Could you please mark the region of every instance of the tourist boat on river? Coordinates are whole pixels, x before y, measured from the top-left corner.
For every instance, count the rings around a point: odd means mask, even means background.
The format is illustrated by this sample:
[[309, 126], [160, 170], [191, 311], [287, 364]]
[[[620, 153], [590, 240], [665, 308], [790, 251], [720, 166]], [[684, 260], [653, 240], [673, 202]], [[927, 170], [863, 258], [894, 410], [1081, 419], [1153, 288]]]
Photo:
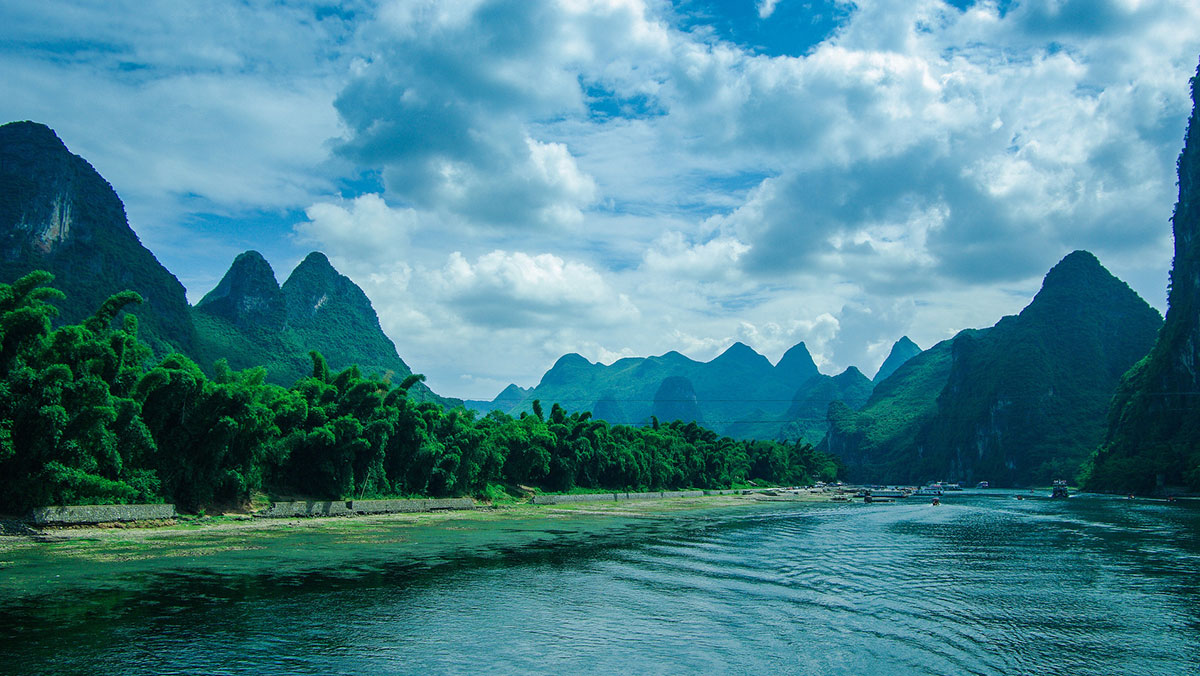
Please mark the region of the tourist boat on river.
[[1052, 490], [1051, 498], [1069, 498], [1070, 496], [1068, 490], [1067, 482], [1064, 480], [1054, 480]]

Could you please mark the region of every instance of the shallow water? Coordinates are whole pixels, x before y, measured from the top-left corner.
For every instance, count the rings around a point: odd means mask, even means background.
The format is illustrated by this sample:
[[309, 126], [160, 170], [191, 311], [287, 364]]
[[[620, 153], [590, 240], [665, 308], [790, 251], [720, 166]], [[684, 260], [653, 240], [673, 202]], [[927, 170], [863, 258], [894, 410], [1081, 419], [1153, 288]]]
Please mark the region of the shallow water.
[[1200, 508], [1081, 495], [1068, 501], [1022, 500], [997, 492], [953, 495], [937, 508], [921, 502], [874, 505], [770, 503], [649, 518], [577, 517], [551, 520], [500, 520], [436, 526], [371, 526], [349, 534], [283, 530], [229, 544], [229, 536], [165, 557], [116, 556], [100, 562], [62, 555], [51, 546], [18, 551], [0, 569], [0, 671], [11, 673], [208, 674], [570, 673], [997, 674], [1200, 674]]

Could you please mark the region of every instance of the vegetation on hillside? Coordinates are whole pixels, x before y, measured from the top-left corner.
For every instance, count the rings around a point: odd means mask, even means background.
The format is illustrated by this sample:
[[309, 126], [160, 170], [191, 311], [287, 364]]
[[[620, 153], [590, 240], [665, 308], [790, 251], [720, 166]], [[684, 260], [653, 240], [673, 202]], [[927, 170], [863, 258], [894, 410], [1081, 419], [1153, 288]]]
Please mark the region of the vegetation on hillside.
[[844, 458], [854, 479], [910, 482], [937, 479], [968, 481], [988, 480], [994, 485], [1025, 485], [1061, 479], [1078, 480], [1087, 460], [1102, 439], [1104, 415], [1121, 374], [1149, 352], [1162, 321], [1158, 313], [1123, 282], [1110, 274], [1090, 252], [1072, 252], [1050, 270], [1037, 296], [1019, 315], [1006, 317], [990, 329], [963, 332], [906, 363], [879, 386], [861, 413], [831, 406], [831, 429], [826, 448]]
[[422, 377], [414, 374], [397, 383], [363, 375], [356, 366], [334, 373], [319, 352], [311, 353], [311, 373], [287, 388], [266, 382], [262, 367], [233, 371], [223, 360], [215, 365], [211, 379], [188, 357], [175, 353], [157, 361], [139, 337], [137, 317], [126, 314], [114, 328], [120, 310], [142, 300], [132, 291], [114, 295], [82, 323], [50, 328], [61, 293], [48, 287], [53, 275], [38, 271], [0, 287], [0, 512], [17, 513], [39, 505], [167, 500], [187, 511], [245, 502], [255, 492], [328, 499], [397, 495], [492, 495], [503, 486], [528, 485], [561, 492], [578, 487], [629, 490], [728, 486], [748, 480], [793, 484], [837, 477], [836, 461], [805, 444], [735, 441], [688, 422], [642, 426], [615, 425], [553, 405], [547, 415], [536, 401], [532, 413], [514, 418], [498, 411], [478, 419], [473, 412], [413, 400], [408, 393]]
[[1107, 437], [1092, 463], [1086, 484], [1091, 490], [1151, 492], [1184, 489], [1200, 492], [1200, 371], [1196, 370], [1200, 357], [1200, 143], [1198, 118], [1200, 69], [1191, 81], [1193, 108], [1178, 164], [1179, 194], [1172, 220], [1175, 248], [1171, 271], [1166, 320], [1152, 352], [1125, 374], [1109, 411]]

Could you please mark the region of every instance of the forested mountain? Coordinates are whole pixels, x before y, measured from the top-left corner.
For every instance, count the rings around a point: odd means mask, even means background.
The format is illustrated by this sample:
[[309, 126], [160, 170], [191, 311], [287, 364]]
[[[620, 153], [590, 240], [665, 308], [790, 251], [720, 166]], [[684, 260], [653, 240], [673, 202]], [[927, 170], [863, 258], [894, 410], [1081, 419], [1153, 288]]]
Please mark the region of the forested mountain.
[[1196, 368], [1200, 361], [1200, 124], [1197, 120], [1200, 68], [1190, 83], [1194, 106], [1187, 128], [1184, 147], [1178, 162], [1179, 196], [1172, 219], [1175, 246], [1165, 322], [1151, 353], [1131, 369], [1122, 380], [1109, 412], [1107, 436], [1103, 447], [1097, 455], [1087, 485], [1094, 490], [1134, 491], [1169, 490], [1180, 487], [1200, 492], [1200, 369]]
[[700, 422], [722, 434], [741, 439], [802, 440], [815, 443], [821, 439], [826, 429], [825, 412], [831, 400], [847, 398], [855, 405], [861, 404], [870, 392], [871, 382], [852, 366], [837, 377], [820, 374], [804, 342], [789, 349], [776, 365], [740, 341], [709, 362], [697, 362], [677, 352], [644, 358], [624, 358], [608, 366], [591, 362], [576, 353], [562, 356], [534, 388], [523, 389], [511, 384], [493, 402], [467, 402], [478, 410], [500, 410], [513, 414], [530, 411], [534, 399], [592, 411], [594, 416], [613, 423], [642, 424], [655, 417], [664, 422], [675, 420]]
[[921, 348], [907, 336], [903, 337], [893, 344], [888, 356], [880, 366], [872, 380], [873, 383], [878, 383], [886, 379], [907, 361], [921, 352]]
[[997, 485], [1046, 483], [1055, 478], [1074, 479], [1103, 435], [1104, 414], [1120, 376], [1150, 350], [1162, 321], [1157, 311], [1101, 266], [1091, 253], [1076, 250], [1047, 273], [1041, 290], [1019, 315], [1006, 317], [990, 329], [964, 331], [910, 360], [881, 382], [860, 412], [837, 404], [830, 406], [826, 447], [845, 461], [853, 478], [875, 481], [904, 482], [945, 479], [971, 482], [986, 479]]
[[[310, 253], [295, 269], [281, 288], [278, 284], [271, 266], [258, 252], [248, 251], [238, 256], [217, 286], [200, 300], [193, 310], [198, 339], [195, 354], [200, 363], [211, 364], [224, 357], [235, 370], [264, 365], [268, 381], [286, 386], [311, 373], [310, 350], [317, 350], [326, 356], [331, 369], [340, 370], [355, 364], [366, 374], [375, 374], [398, 383], [412, 373], [382, 330], [369, 298], [348, 278], [338, 273], [321, 252]], [[410, 388], [416, 401], [434, 401], [450, 406], [462, 405], [460, 401], [440, 397], [419, 381]]]
[[[216, 360], [225, 358], [235, 368], [266, 366], [269, 381], [286, 385], [311, 373], [310, 349], [322, 352], [334, 370], [357, 364], [363, 371], [402, 380], [412, 373], [383, 331], [368, 298], [352, 281], [335, 271], [323, 254], [312, 252], [295, 270], [281, 289], [264, 257], [253, 251], [240, 254], [220, 283], [193, 308], [187, 304], [184, 287], [141, 243], [128, 223], [123, 204], [111, 185], [83, 159], [71, 153], [51, 129], [35, 122], [16, 122], [0, 126], [0, 282], [11, 282], [34, 270], [46, 270], [55, 275], [55, 286], [65, 292], [56, 323], [78, 322], [90, 316], [109, 296], [130, 289], [144, 300], [121, 310], [139, 317], [139, 335], [159, 357], [178, 350], [194, 359], [210, 372]], [[460, 400], [439, 397], [421, 382], [412, 386], [413, 399], [461, 406]]]
[[46, 270], [56, 275], [56, 285], [67, 294], [56, 322], [77, 322], [89, 316], [111, 295], [124, 290], [135, 290], [146, 302], [128, 310], [140, 318], [140, 335], [158, 354], [193, 349], [196, 337], [183, 285], [142, 244], [128, 223], [124, 206], [114, 189], [87, 161], [71, 153], [54, 132], [42, 124], [25, 121], [0, 125], [0, 281], [11, 282], [34, 270]]

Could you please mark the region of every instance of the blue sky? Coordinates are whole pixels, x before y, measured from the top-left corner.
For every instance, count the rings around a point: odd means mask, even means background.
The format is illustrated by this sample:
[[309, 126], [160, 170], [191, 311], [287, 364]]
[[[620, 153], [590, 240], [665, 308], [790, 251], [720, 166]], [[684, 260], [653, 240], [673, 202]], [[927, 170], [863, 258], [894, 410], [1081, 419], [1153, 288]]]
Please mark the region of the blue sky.
[[282, 280], [307, 252], [318, 248], [368, 293], [403, 358], [442, 394], [488, 399], [511, 381], [528, 387], [566, 351], [600, 361], [676, 350], [706, 360], [740, 339], [773, 359], [803, 340], [828, 374], [853, 364], [872, 374], [894, 340], [906, 334], [925, 347], [964, 328], [987, 326], [1027, 304], [1047, 269], [1073, 249], [1086, 248], [1161, 310], [1171, 252], [1169, 219], [1176, 194], [1174, 167], [1190, 106], [1188, 83], [1200, 56], [1200, 7], [1188, 0], [891, 1], [525, 0], [193, 3], [101, 1], [6, 3], [0, 10], [0, 119], [44, 121], [115, 185], [142, 240], [185, 285], [193, 302], [213, 287], [239, 251], [261, 250]]

